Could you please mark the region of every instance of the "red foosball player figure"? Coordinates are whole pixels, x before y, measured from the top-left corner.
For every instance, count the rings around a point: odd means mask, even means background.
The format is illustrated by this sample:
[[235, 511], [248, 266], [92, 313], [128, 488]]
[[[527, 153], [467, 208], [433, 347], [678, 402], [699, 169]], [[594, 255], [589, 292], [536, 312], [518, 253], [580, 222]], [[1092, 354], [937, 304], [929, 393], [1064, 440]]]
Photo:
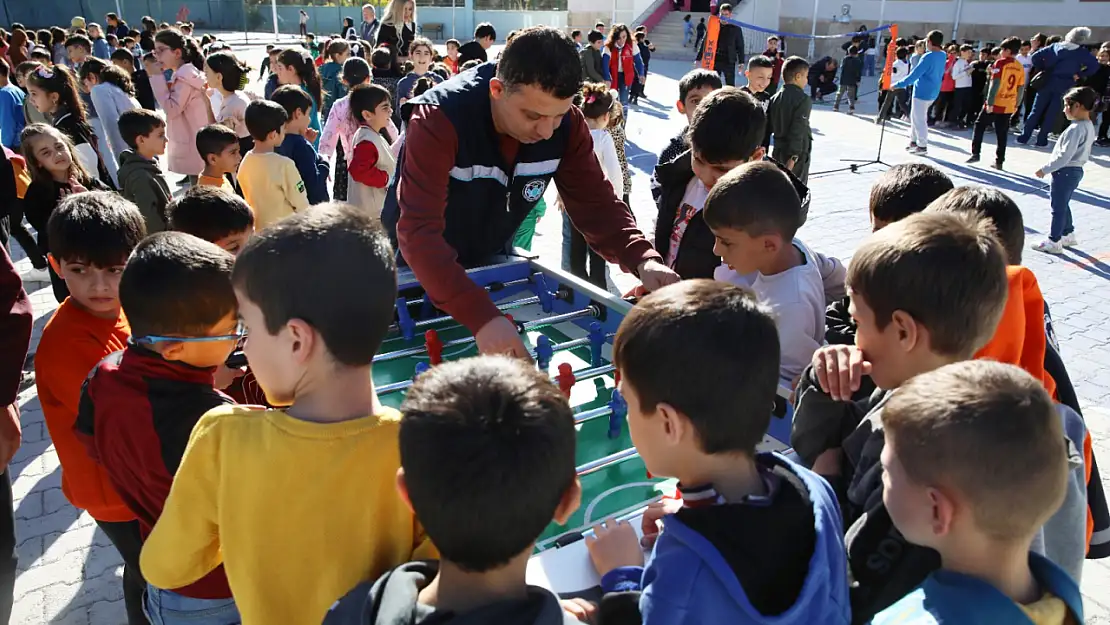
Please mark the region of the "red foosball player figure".
[[577, 381], [570, 363], [563, 363], [558, 366], [558, 374], [556, 380], [563, 394], [569, 399], [571, 394], [571, 390]]
[[436, 330], [430, 329], [425, 332], [425, 345], [429, 360], [429, 364], [434, 366], [442, 363], [443, 344]]

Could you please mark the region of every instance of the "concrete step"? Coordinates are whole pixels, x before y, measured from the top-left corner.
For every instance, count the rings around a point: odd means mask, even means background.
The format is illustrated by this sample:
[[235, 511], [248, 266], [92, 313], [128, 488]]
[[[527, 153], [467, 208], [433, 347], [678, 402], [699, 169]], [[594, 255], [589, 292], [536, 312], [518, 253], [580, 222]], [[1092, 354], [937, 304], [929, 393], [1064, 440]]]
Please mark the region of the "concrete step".
[[[658, 24], [650, 31], [649, 36], [656, 49], [652, 55], [652, 59], [663, 59], [689, 61], [694, 58], [696, 51], [692, 44], [688, 47], [683, 47], [685, 28], [683, 18], [687, 13], [680, 11], [672, 11]], [[696, 26], [701, 17], [705, 17], [708, 21], [709, 13], [690, 13], [692, 23]]]

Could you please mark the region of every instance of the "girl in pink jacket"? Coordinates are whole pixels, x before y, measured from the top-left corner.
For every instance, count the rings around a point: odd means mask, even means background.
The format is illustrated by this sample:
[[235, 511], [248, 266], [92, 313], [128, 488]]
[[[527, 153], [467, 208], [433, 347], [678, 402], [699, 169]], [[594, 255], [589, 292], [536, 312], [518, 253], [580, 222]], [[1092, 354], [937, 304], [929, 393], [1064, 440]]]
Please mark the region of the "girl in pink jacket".
[[[156, 60], [145, 65], [155, 97], [165, 113], [167, 120], [167, 135], [169, 140], [167, 169], [176, 173], [188, 175], [193, 183], [204, 167], [204, 163], [196, 148], [195, 138], [201, 128], [213, 122], [213, 116], [206, 90], [206, 79], [203, 70], [203, 58], [194, 39], [184, 36], [178, 29], [169, 28], [155, 34], [154, 56]], [[163, 70], [173, 71], [167, 83]]]

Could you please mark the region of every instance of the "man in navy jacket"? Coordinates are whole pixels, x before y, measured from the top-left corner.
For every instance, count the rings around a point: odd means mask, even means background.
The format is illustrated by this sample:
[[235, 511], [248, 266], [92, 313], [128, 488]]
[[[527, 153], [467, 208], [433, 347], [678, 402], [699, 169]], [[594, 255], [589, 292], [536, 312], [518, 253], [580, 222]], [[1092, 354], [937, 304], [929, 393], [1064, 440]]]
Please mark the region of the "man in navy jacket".
[[1085, 78], [1095, 73], [1099, 67], [1096, 57], [1084, 46], [1091, 35], [1091, 29], [1084, 27], [1078, 27], [1071, 30], [1065, 37], [1065, 41], [1042, 48], [1032, 55], [1033, 70], [1047, 73], [1047, 81], [1037, 91], [1032, 114], [1026, 121], [1022, 134], [1016, 141], [1021, 144], [1027, 144], [1039, 122], [1040, 127], [1036, 145], [1040, 147], [1048, 146], [1048, 137], [1060, 112], [1064, 93], [1076, 84], [1077, 79]]

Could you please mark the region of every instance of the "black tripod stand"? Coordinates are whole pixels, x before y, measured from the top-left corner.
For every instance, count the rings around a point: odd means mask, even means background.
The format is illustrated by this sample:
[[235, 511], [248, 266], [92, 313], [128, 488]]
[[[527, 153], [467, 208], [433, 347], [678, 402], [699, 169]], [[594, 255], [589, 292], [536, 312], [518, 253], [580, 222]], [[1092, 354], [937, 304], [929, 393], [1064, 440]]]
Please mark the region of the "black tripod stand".
[[[882, 160], [882, 151], [887, 123], [889, 116], [884, 116], [881, 123], [880, 136], [876, 154], [874, 159], [867, 160], [859, 159], [839, 159], [843, 162], [852, 164], [845, 167], [819, 172], [811, 173], [810, 177], [820, 176], [848, 171], [854, 173], [858, 173], [860, 168], [866, 167], [872, 165], [881, 165], [889, 168], [891, 165]], [[882, 107], [880, 106], [878, 115], [882, 115]], [[894, 97], [892, 91], [886, 97]]]

